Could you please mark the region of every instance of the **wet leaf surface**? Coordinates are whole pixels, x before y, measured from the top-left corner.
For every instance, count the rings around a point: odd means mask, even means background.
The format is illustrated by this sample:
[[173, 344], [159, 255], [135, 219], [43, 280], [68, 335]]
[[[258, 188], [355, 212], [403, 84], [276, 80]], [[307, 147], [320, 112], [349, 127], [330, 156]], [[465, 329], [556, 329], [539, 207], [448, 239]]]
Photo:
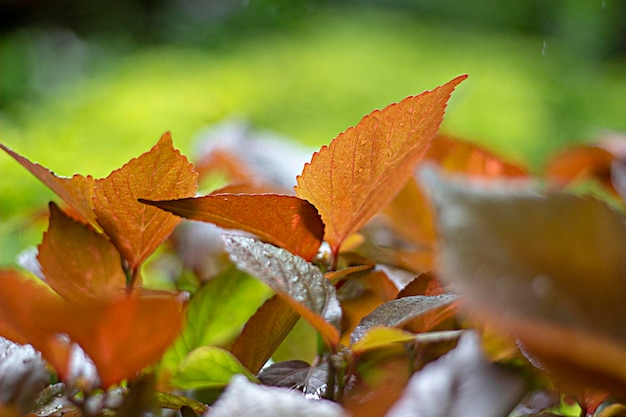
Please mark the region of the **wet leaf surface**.
[[305, 318], [331, 343], [337, 343], [339, 339], [339, 331], [341, 319], [341, 309], [337, 299], [335, 289], [318, 268], [285, 250], [250, 238], [238, 236], [225, 236], [226, 249], [234, 263], [240, 268], [262, 280], [285, 299], [289, 304], [293, 308]]
[[96, 181], [94, 196], [94, 205], [98, 223], [114, 243], [132, 269], [136, 269], [170, 234], [182, 219], [164, 211], [138, 202], [138, 199], [148, 197], [154, 200], [166, 200], [193, 196], [197, 187], [197, 176], [188, 160], [173, 148], [170, 134], [166, 133], [150, 151], [132, 160], [105, 178]]
[[354, 344], [364, 336], [368, 330], [374, 327], [398, 327], [421, 315], [425, 314], [431, 311], [448, 305], [457, 300], [458, 296], [451, 294], [444, 294], [436, 296], [410, 296], [390, 301], [383, 304], [368, 315], [364, 317], [351, 335], [351, 343]]
[[460, 76], [442, 86], [414, 97], [410, 97], [366, 116], [354, 127], [347, 130], [335, 138], [329, 146], [322, 147], [305, 166], [301, 175], [297, 177], [296, 195], [312, 203], [318, 210], [325, 225], [325, 239], [329, 244], [336, 254], [343, 241], [350, 235], [361, 228], [370, 218], [386, 205], [401, 188], [412, 174], [416, 164], [423, 156], [439, 129], [447, 102], [455, 87], [467, 77]]

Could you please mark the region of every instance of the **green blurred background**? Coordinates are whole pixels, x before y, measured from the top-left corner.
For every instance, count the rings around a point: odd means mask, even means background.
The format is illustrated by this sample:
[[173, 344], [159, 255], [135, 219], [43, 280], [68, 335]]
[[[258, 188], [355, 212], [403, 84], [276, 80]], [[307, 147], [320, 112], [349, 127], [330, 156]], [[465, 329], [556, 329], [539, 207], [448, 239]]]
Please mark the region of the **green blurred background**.
[[[592, 140], [607, 130], [626, 130], [626, 2], [615, 0], [519, 0], [508, 2], [497, 0], [406, 0], [368, 1], [292, 0], [0, 0], [0, 142], [62, 175], [87, 174], [102, 177], [153, 146], [164, 131], [171, 130], [176, 147], [192, 155], [194, 136], [204, 127], [235, 116], [249, 120], [257, 128], [268, 129], [315, 147], [326, 143], [370, 111], [442, 84], [459, 74], [470, 74], [451, 100], [443, 130], [484, 145], [516, 161], [526, 162], [538, 171], [547, 157], [570, 142]], [[0, 264], [14, 263], [17, 252], [40, 241], [45, 221], [33, 223], [32, 214], [43, 211], [52, 194], [5, 153], [0, 156]]]

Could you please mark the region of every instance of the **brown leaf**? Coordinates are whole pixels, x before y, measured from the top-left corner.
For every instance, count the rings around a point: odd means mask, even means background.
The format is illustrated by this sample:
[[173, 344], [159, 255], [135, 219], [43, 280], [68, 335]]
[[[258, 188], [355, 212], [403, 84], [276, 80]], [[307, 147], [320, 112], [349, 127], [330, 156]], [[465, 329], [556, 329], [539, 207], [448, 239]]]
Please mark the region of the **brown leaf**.
[[453, 90], [467, 76], [460, 76], [440, 87], [391, 105], [380, 111], [375, 111], [366, 116], [355, 126], [338, 135], [332, 142], [313, 155], [311, 162], [306, 164], [301, 175], [297, 178], [296, 195], [311, 202], [318, 210], [325, 225], [325, 238], [336, 255], [344, 239], [358, 230], [375, 214], [386, 205], [401, 188], [412, 174], [416, 164], [424, 154], [438, 130], [443, 117], [446, 104]]
[[188, 219], [213, 223], [221, 227], [239, 229], [252, 233], [269, 242], [285, 249], [309, 261], [315, 256], [322, 241], [324, 230], [324, 225], [316, 209], [308, 201], [292, 196], [269, 194], [212, 194], [202, 197], [163, 201], [139, 200], [142, 202], [162, 209]]
[[626, 229], [623, 216], [597, 200], [563, 193], [540, 194], [528, 187], [507, 183], [488, 186], [459, 180], [444, 180], [430, 174], [427, 179], [438, 209], [438, 222], [443, 241], [439, 277], [451, 283], [463, 297], [467, 307], [501, 330], [515, 335], [525, 349], [538, 359], [539, 364], [558, 377], [560, 381], [580, 387], [608, 388], [626, 397], [624, 383], [626, 379], [626, 331], [621, 324], [626, 317], [626, 290], [625, 281]]
[[50, 225], [39, 248], [38, 259], [47, 283], [60, 295], [70, 301], [78, 301], [88, 298], [109, 298], [116, 297], [122, 294], [126, 284], [126, 278], [121, 266], [121, 258], [119, 252], [106, 236], [70, 218], [53, 203], [50, 203]]
[[22, 165], [56, 194], [66, 203], [86, 222], [97, 228], [99, 228], [93, 208], [92, 200], [95, 181], [91, 176], [84, 177], [80, 175], [75, 175], [70, 178], [58, 176], [46, 168], [38, 164], [32, 162], [3, 145], [1, 143], [0, 147]]
[[300, 317], [282, 298], [275, 296], [266, 301], [246, 323], [240, 335], [235, 341], [231, 349], [234, 356], [249, 370], [256, 375], [270, 358], [296, 323]]
[[197, 176], [188, 160], [172, 147], [172, 141], [170, 133], [165, 133], [154, 147], [150, 151], [131, 161], [105, 178], [96, 181], [94, 204], [98, 222], [111, 239], [130, 266], [134, 270], [167, 238], [181, 219], [157, 208], [148, 206], [137, 201], [140, 198], [150, 198], [154, 200], [165, 200], [192, 196], [197, 188]]

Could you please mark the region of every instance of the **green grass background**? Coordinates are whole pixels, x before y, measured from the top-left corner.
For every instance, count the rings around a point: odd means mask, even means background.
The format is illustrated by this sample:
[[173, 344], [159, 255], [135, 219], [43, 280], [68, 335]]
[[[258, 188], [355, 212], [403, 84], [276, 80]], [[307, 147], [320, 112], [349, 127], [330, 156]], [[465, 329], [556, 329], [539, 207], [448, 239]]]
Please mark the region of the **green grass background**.
[[[434, 22], [409, 19], [400, 13], [349, 9], [320, 9], [295, 26], [279, 32], [269, 31], [212, 48], [162, 44], [118, 54], [108, 64], [39, 99], [17, 103], [0, 114], [0, 142], [61, 175], [90, 174], [100, 178], [153, 146], [164, 131], [172, 131], [175, 145], [188, 154], [192, 153], [194, 135], [203, 127], [233, 116], [246, 118], [257, 126], [314, 146], [323, 145], [372, 110], [439, 85], [462, 73], [470, 76], [457, 90], [449, 105], [442, 130], [482, 144], [514, 160], [531, 164], [536, 171], [550, 154], [571, 142], [591, 140], [605, 129], [626, 130], [626, 66], [621, 62], [580, 61], [567, 47], [551, 39], [442, 26]], [[0, 264], [14, 263], [17, 252], [40, 241], [43, 224], [31, 225], [32, 214], [46, 208], [46, 202], [54, 197], [38, 181], [6, 154], [0, 154]]]

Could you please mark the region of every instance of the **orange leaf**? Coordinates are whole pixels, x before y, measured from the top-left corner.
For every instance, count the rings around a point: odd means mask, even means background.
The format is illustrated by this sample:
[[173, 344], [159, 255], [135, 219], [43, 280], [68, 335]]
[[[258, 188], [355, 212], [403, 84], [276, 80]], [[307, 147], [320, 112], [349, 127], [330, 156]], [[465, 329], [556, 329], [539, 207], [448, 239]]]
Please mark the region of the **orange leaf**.
[[156, 208], [147, 206], [138, 202], [138, 198], [150, 198], [160, 200], [173, 199], [192, 196], [197, 188], [197, 176], [188, 160], [172, 147], [172, 141], [170, 133], [165, 133], [154, 147], [150, 151], [131, 161], [105, 178], [96, 181], [94, 204], [98, 222], [134, 271], [148, 257], [173, 230], [181, 219]]
[[92, 200], [95, 180], [90, 176], [84, 177], [80, 175], [74, 175], [72, 178], [60, 177], [41, 165], [32, 162], [3, 145], [0, 143], [0, 148], [7, 152], [11, 156], [41, 181], [73, 209], [78, 213], [79, 217], [97, 228], [98, 227], [93, 210], [93, 205]]
[[81, 224], [69, 217], [57, 207], [54, 203], [50, 203], [50, 225], [39, 248], [38, 259], [47, 283], [60, 295], [69, 301], [78, 301], [86, 298], [109, 298], [120, 295], [125, 287], [126, 278], [121, 266], [121, 256], [109, 239], [104, 235], [95, 231], [91, 227]]
[[132, 378], [144, 368], [158, 361], [166, 349], [180, 333], [182, 322], [182, 305], [175, 295], [168, 294], [154, 295], [140, 295], [134, 294], [115, 300], [97, 303], [87, 302], [72, 305], [65, 312], [66, 317], [59, 315], [59, 320], [64, 320], [61, 326], [62, 330], [69, 335], [70, 339], [78, 343], [92, 360], [96, 366], [103, 387], [107, 388], [123, 380]]
[[431, 146], [423, 159], [427, 160], [437, 162], [444, 171], [451, 172], [457, 172], [489, 178], [506, 177], [522, 177], [527, 175], [526, 169], [505, 161], [488, 151], [474, 144], [467, 142], [448, 136], [442, 135], [438, 135], [433, 141]]
[[269, 194], [214, 194], [203, 197], [164, 201], [139, 200], [146, 204], [152, 205], [185, 218], [213, 223], [221, 227], [239, 229], [250, 232], [273, 244], [281, 247], [309, 261], [316, 255], [323, 237], [324, 225], [316, 209], [308, 201], [292, 196]]
[[67, 375], [70, 346], [57, 337], [59, 330], [48, 319], [67, 303], [41, 281], [27, 278], [17, 271], [9, 269], [0, 270], [0, 335], [19, 343], [28, 343], [42, 353], [43, 358], [57, 370], [62, 379]]
[[[57, 371], [61, 379], [66, 380], [70, 376], [69, 357], [72, 342], [78, 343], [95, 364], [101, 380], [102, 386], [106, 388], [127, 378], [132, 378], [141, 370], [157, 361], [166, 348], [180, 332], [182, 320], [181, 302], [173, 295], [168, 294], [148, 296], [135, 294], [112, 300], [84, 300], [80, 302], [68, 302], [53, 292], [45, 285], [37, 280], [29, 279], [15, 270], [0, 270], [0, 331], [8, 330], [8, 334], [1, 333], [16, 342], [32, 344]], [[59, 335], [65, 335], [70, 340], [65, 340]]]
[[306, 164], [301, 175], [297, 177], [296, 195], [312, 203], [319, 211], [326, 227], [325, 239], [331, 246], [333, 252], [337, 253], [341, 244], [348, 236], [361, 228], [367, 221], [390, 201], [412, 174], [416, 164], [424, 154], [439, 129], [447, 102], [453, 90], [467, 76], [460, 76], [440, 87], [391, 105], [380, 111], [375, 111], [366, 116], [355, 126], [338, 135], [332, 142], [313, 155], [311, 162]]

